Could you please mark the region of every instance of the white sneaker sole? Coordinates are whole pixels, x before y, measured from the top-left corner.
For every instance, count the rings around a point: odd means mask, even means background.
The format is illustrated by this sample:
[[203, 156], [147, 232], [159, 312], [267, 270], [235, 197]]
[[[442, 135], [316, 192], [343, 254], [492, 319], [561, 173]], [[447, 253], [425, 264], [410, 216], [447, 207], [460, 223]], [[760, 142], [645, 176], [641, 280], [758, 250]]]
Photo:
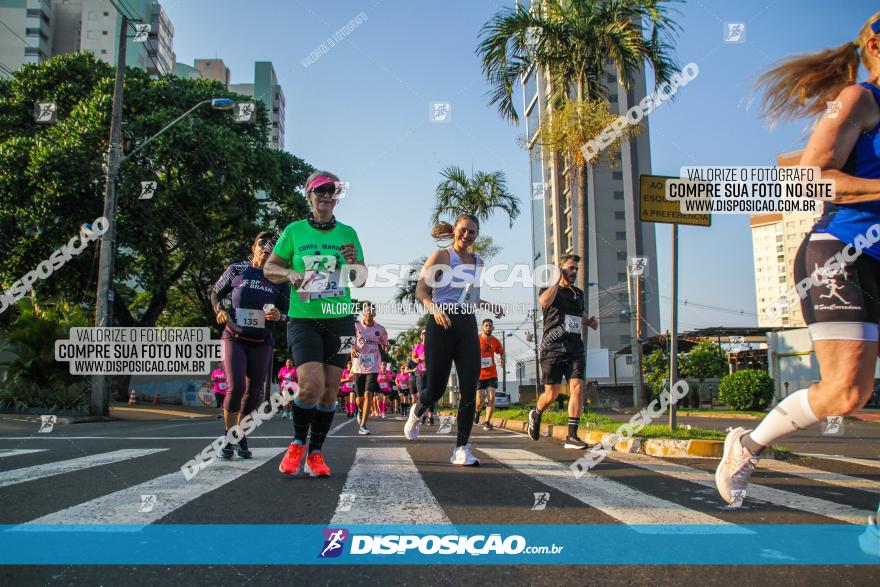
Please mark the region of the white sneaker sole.
[[460, 462], [456, 462], [452, 459], [450, 459], [450, 463], [457, 466], [477, 466], [481, 465], [479, 459], [474, 459], [474, 461], [470, 463]]
[[732, 448], [735, 431], [739, 429], [734, 429], [729, 432], [725, 438], [722, 456], [718, 466], [716, 469], [715, 476], [716, 489], [724, 502], [731, 505], [734, 502], [724, 497], [720, 489], [721, 486], [720, 481], [722, 468]]
[[567, 449], [586, 450], [588, 447], [585, 445], [577, 445], [568, 443], [564, 443], [564, 448]]

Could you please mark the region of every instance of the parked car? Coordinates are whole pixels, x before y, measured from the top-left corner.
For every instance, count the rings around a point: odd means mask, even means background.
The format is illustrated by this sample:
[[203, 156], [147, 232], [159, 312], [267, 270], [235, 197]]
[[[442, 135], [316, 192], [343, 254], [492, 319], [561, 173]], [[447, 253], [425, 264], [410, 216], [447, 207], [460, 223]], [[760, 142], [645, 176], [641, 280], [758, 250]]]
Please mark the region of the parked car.
[[510, 398], [508, 394], [502, 391], [496, 391], [495, 398], [495, 406], [498, 408], [507, 408], [511, 406]]

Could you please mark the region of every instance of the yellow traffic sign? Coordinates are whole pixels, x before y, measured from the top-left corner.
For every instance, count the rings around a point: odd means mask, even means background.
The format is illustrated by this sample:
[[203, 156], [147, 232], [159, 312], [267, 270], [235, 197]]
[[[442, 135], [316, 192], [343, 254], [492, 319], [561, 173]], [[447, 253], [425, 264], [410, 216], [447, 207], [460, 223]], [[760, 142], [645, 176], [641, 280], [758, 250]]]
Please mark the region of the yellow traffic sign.
[[648, 175], [642, 174], [640, 178], [639, 216], [641, 221], [646, 222], [678, 224], [710, 227], [711, 223], [711, 214], [687, 214], [680, 211], [680, 202], [667, 200], [665, 196], [665, 182], [669, 179], [681, 179], [676, 177]]

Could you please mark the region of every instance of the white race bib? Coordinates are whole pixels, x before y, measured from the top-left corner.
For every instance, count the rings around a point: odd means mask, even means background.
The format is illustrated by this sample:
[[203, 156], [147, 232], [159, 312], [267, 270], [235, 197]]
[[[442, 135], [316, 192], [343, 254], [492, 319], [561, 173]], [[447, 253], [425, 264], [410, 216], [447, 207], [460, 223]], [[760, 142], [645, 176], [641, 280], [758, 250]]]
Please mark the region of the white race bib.
[[566, 332], [574, 334], [581, 334], [581, 329], [582, 317], [577, 315], [565, 315], [564, 324], [564, 328]]
[[301, 287], [300, 292], [301, 298], [311, 300], [344, 296], [345, 288], [341, 286], [341, 273], [337, 266], [336, 257], [331, 255], [307, 255], [303, 257], [305, 265], [304, 281], [305, 285]]
[[222, 382], [218, 383], [218, 390], [219, 390], [223, 391], [227, 389], [227, 385], [228, 384]]
[[370, 354], [363, 354], [358, 357], [360, 366], [366, 369], [371, 369], [375, 364], [375, 359], [374, 355]]
[[260, 309], [252, 309], [236, 308], [236, 324], [241, 327], [260, 328], [265, 328], [265, 313]]
[[492, 357], [481, 357], [481, 368], [484, 368], [483, 369], [492, 367], [493, 364]]
[[461, 288], [461, 292], [458, 301], [460, 305], [472, 305], [476, 303], [474, 288], [473, 284], [467, 284], [465, 287]]

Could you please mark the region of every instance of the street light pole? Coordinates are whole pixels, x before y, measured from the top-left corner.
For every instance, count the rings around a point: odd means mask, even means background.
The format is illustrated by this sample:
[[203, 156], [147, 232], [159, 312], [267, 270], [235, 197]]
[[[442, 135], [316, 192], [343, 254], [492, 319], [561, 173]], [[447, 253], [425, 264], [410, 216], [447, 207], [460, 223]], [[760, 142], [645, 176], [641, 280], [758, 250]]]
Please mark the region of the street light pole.
[[[112, 327], [112, 306], [116, 293], [111, 289], [114, 271], [116, 231], [115, 216], [117, 202], [116, 191], [116, 180], [121, 150], [121, 130], [128, 20], [126, 15], [121, 15], [120, 37], [117, 54], [116, 75], [111, 120], [110, 143], [107, 158], [103, 216], [107, 223], [107, 229], [101, 239], [100, 258], [98, 276], [95, 327]], [[109, 377], [105, 375], [94, 376], [90, 397], [90, 416], [109, 416]]]

